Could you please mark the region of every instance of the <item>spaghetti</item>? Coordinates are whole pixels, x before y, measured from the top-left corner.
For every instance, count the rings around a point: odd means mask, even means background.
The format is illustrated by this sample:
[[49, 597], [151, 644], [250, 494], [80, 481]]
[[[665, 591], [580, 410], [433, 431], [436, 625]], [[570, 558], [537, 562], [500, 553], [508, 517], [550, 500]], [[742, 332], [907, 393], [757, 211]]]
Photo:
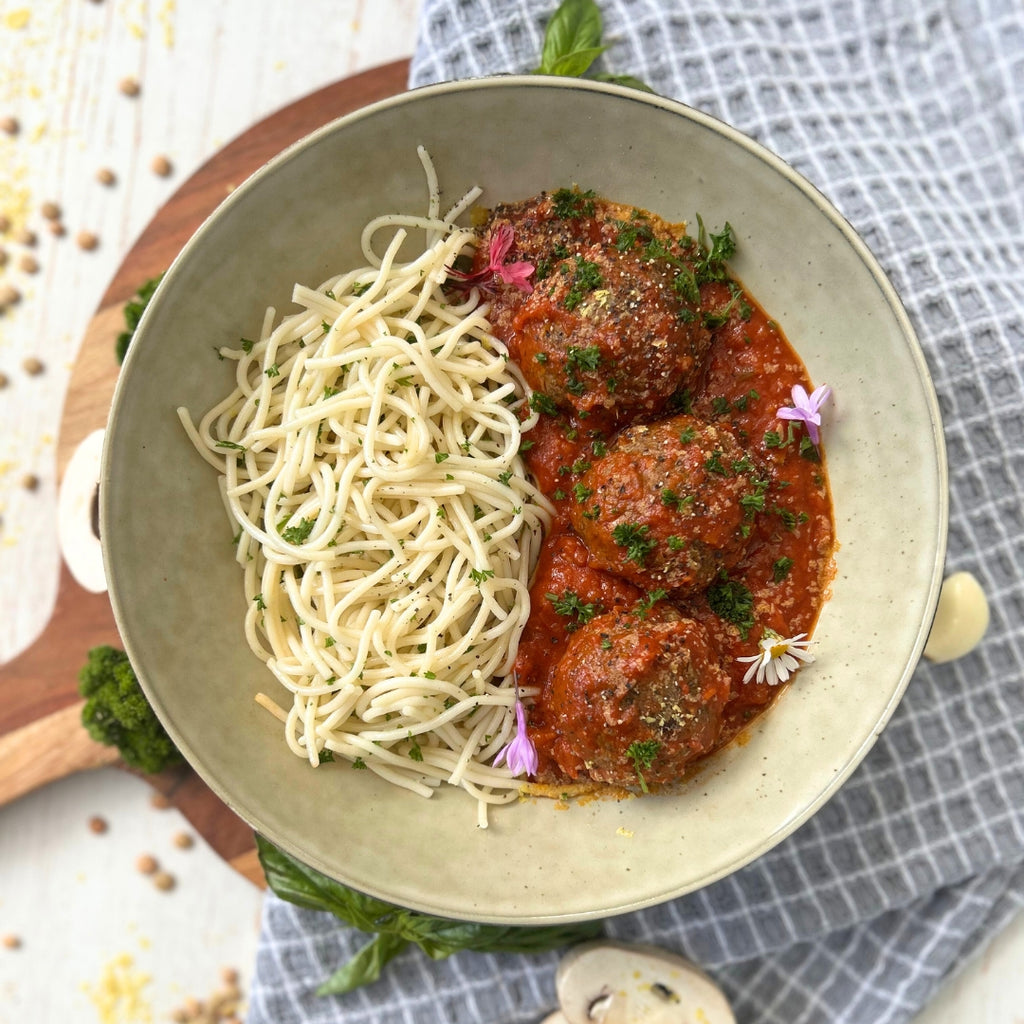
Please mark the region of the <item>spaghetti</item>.
[[[366, 266], [332, 278], [316, 289], [296, 285], [292, 300], [302, 308], [274, 325], [277, 313], [268, 309], [259, 338], [220, 354], [237, 362], [235, 390], [194, 425], [184, 408], [178, 415], [198, 451], [218, 470], [224, 501], [235, 527], [248, 605], [244, 628], [249, 645], [285, 689], [287, 700], [256, 699], [280, 719], [288, 746], [315, 766], [337, 757], [426, 797], [447, 781], [476, 797], [482, 826], [488, 805], [515, 800], [521, 783], [491, 762], [514, 733], [515, 690], [509, 675], [530, 607], [527, 586], [552, 508], [529, 479], [519, 454], [522, 432], [534, 425], [536, 414], [525, 415], [526, 387], [502, 344], [491, 334], [478, 291], [452, 305], [441, 288], [456, 257], [470, 251], [477, 236], [454, 223], [480, 193], [475, 189], [442, 217], [434, 169], [421, 147], [430, 195], [427, 217], [386, 215], [368, 224], [361, 239]], [[426, 232], [424, 251], [403, 262], [401, 249], [411, 230]], [[372, 242], [384, 230], [392, 234], [383, 256], [376, 255]]]

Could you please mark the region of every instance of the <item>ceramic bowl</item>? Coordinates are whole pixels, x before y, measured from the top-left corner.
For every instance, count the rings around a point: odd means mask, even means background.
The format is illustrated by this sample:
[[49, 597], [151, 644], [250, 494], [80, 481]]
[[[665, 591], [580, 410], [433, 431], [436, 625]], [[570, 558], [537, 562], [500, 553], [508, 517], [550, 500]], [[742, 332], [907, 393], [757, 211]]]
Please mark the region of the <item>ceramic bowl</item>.
[[[539, 77], [507, 77], [432, 86], [384, 101], [327, 125], [270, 162], [230, 196], [186, 245], [154, 298], [123, 367], [108, 427], [101, 482], [103, 538], [111, 598], [126, 648], [150, 699], [177, 745], [213, 790], [256, 830], [297, 858], [351, 886], [407, 907], [455, 918], [520, 924], [600, 917], [651, 905], [701, 887], [747, 864], [791, 833], [834, 793], [868, 751], [899, 701], [924, 646], [938, 596], [945, 545], [947, 481], [939, 411], [921, 350], [898, 297], [864, 243], [825, 198], [780, 159], [722, 122], [674, 102], [615, 86]], [[560, 806], [533, 797], [492, 813], [489, 829], [477, 829], [473, 801], [450, 786], [428, 800], [391, 787], [365, 772], [314, 770], [287, 750], [275, 721], [252, 698], [276, 686], [243, 639], [244, 594], [214, 473], [193, 450], [174, 412], [182, 404], [197, 418], [231, 389], [233, 363], [219, 363], [212, 350], [258, 330], [266, 306], [288, 311], [293, 282], [317, 285], [334, 272], [360, 264], [360, 228], [381, 211], [424, 211], [428, 197], [416, 145], [426, 145], [450, 200], [479, 183], [487, 205], [574, 183], [673, 220], [732, 223], [739, 242], [733, 270], [784, 329], [815, 380], [835, 389], [827, 425], [827, 449], [839, 544], [836, 579], [815, 633], [817, 660], [742, 739], [710, 760], [694, 781], [674, 795]]]

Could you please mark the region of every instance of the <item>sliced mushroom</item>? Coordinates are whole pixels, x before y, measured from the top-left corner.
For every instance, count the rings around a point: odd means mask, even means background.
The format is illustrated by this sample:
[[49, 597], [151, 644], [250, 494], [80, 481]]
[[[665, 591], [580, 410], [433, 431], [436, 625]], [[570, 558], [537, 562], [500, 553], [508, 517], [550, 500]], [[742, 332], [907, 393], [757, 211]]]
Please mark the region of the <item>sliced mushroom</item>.
[[58, 495], [57, 526], [60, 549], [69, 570], [77, 582], [86, 590], [93, 593], [103, 593], [107, 590], [102, 552], [95, 515], [104, 431], [96, 430], [87, 436], [75, 450], [66, 466]]
[[[655, 947], [599, 941], [578, 946], [564, 957], [557, 972], [556, 985], [561, 1011], [567, 1024], [723, 1024], [735, 1024], [735, 1018], [724, 995], [702, 971], [685, 959]], [[557, 1014], [547, 1020], [544, 1024], [560, 1024]]]
[[952, 574], [943, 582], [935, 616], [924, 652], [925, 657], [936, 663], [942, 663], [964, 656], [979, 644], [988, 626], [990, 614], [987, 599], [978, 581], [972, 574], [963, 571]]

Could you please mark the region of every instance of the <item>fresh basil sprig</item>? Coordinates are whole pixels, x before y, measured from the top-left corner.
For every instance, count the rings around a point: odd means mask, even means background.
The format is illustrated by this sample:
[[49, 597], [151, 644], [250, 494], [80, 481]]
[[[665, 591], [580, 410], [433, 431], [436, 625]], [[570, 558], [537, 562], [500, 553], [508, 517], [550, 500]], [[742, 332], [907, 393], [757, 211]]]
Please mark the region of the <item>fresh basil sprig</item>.
[[[540, 65], [534, 70], [536, 74], [582, 77], [587, 73], [593, 63], [607, 48], [602, 42], [603, 18], [595, 0], [563, 0], [548, 23], [545, 33]], [[599, 72], [592, 76], [597, 80], [610, 82], [648, 91], [652, 91], [644, 82], [632, 75], [621, 75]]]
[[354, 890], [293, 859], [258, 834], [256, 838], [259, 857], [268, 885], [281, 899], [309, 909], [328, 912], [358, 929], [375, 935], [354, 957], [323, 982], [317, 991], [319, 995], [341, 994], [377, 980], [386, 964], [411, 944], [418, 945], [431, 959], [441, 959], [460, 951], [536, 954], [595, 938], [602, 933], [601, 921], [549, 926], [511, 926], [491, 925], [440, 918], [405, 909]]
[[546, 29], [540, 64], [535, 73], [542, 74], [581, 77], [606, 47], [601, 44], [603, 25], [601, 13], [594, 0], [563, 0], [551, 18]]

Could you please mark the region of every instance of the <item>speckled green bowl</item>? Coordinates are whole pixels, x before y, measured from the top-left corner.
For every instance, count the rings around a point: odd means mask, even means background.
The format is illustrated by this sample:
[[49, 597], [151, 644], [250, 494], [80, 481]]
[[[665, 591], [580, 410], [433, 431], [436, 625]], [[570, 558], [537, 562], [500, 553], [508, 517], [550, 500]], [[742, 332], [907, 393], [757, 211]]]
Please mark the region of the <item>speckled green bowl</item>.
[[[945, 545], [947, 476], [938, 407], [921, 351], [898, 297], [864, 244], [825, 198], [783, 162], [730, 127], [680, 104], [622, 88], [570, 80], [506, 77], [436, 86], [380, 103], [328, 125], [280, 155], [233, 193], [181, 251], [147, 312], [122, 371], [107, 434], [101, 485], [103, 538], [111, 598], [128, 652], [159, 715], [188, 760], [227, 804], [273, 842], [326, 874], [388, 900], [435, 914], [476, 920], [523, 923], [598, 917], [651, 905], [708, 884], [748, 863], [787, 836], [831, 796], [864, 757], [896, 706], [921, 653], [937, 600]], [[480, 183], [486, 202], [512, 200], [573, 182], [674, 220], [731, 221], [740, 245], [733, 269], [782, 326], [817, 381], [835, 388], [825, 430], [838, 533], [837, 577], [816, 633], [818, 658], [744, 740], [717, 756], [677, 795], [621, 801], [601, 800], [561, 810], [551, 801], [529, 799], [493, 813], [490, 829], [478, 830], [472, 801], [451, 787], [427, 801], [340, 765], [314, 772], [285, 748], [277, 723], [253, 702], [253, 693], [277, 686], [246, 646], [242, 628], [245, 601], [214, 473], [193, 451], [174, 413], [180, 404], [199, 416], [231, 388], [232, 363], [217, 363], [210, 350], [257, 330], [266, 306], [287, 310], [294, 281], [313, 285], [360, 260], [358, 240], [363, 223], [383, 211], [425, 209], [426, 195], [416, 144], [429, 148], [448, 198]]]

